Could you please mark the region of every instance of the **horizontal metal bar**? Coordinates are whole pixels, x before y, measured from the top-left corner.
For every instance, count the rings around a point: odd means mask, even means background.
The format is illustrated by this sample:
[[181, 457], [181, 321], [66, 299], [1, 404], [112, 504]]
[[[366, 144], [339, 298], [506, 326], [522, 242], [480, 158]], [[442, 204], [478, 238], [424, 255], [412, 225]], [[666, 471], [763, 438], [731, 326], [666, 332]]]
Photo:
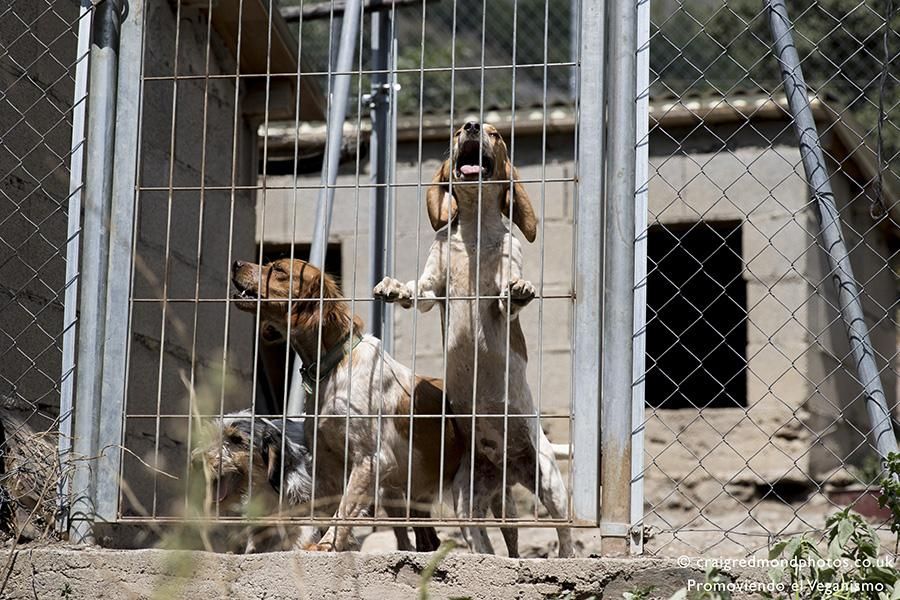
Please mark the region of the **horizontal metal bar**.
[[336, 525], [361, 526], [416, 526], [429, 525], [455, 527], [469, 524], [500, 525], [516, 527], [531, 527], [535, 528], [569, 526], [583, 526], [572, 521], [548, 518], [544, 520], [478, 518], [460, 519], [415, 519], [399, 518], [395, 520], [385, 517], [352, 519], [329, 519], [304, 517], [252, 519], [222, 515], [216, 518], [210, 517], [173, 517], [161, 515], [154, 517], [121, 516], [118, 521], [124, 523], [140, 523], [223, 524], [276, 525], [296, 525], [303, 524], [327, 526]]
[[[285, 302], [287, 299], [259, 299], [249, 298], [245, 299], [227, 298], [133, 298], [131, 302], [140, 303], [237, 303], [265, 303], [269, 302], [278, 303]], [[372, 297], [347, 297], [336, 298], [303, 298], [291, 299], [290, 303], [351, 302], [366, 302], [381, 301]], [[501, 296], [465, 296], [435, 297], [436, 301], [458, 300], [463, 301], [493, 299], [501, 299]], [[573, 294], [546, 294], [537, 296], [534, 299], [574, 299]]]
[[[545, 68], [545, 63], [522, 63], [520, 64], [509, 64], [477, 66], [431, 67], [399, 69], [391, 71], [373, 69], [322, 71], [302, 72], [301, 75], [305, 77], [313, 76], [326, 77], [334, 75], [369, 75], [381, 73], [413, 74], [426, 73], [454, 73], [470, 71], [475, 72], [509, 69]], [[197, 79], [241, 79], [286, 77], [297, 78], [297, 72], [274, 72], [270, 73], [213, 74], [205, 75], [157, 75], [144, 77], [144, 81], [167, 81]], [[575, 67], [577, 63], [567, 62], [546, 63], [546, 67]]]
[[[280, 13], [286, 22], [310, 21], [328, 19], [332, 17], [338, 18], [344, 14], [347, 0], [332, 0], [300, 6], [291, 6], [280, 8]], [[396, 7], [403, 7], [413, 5], [420, 5], [426, 0], [365, 0], [362, 7], [365, 13], [391, 10]]]
[[[411, 182], [384, 184], [363, 183], [357, 184], [333, 184], [324, 186], [321, 184], [297, 185], [241, 185], [229, 186], [225, 185], [213, 186], [206, 185], [202, 186], [140, 186], [137, 191], [146, 192], [197, 191], [203, 190], [207, 191], [276, 190], [301, 190], [305, 189], [314, 190], [320, 190], [324, 187], [336, 189], [346, 189], [350, 190], [367, 189], [378, 187], [387, 187], [391, 189], [400, 188], [417, 188], [430, 185], [430, 182]], [[524, 178], [517, 180], [519, 183], [526, 184], [552, 183], [556, 182], [575, 183], [575, 179], [570, 177], [562, 178], [548, 178], [544, 179]], [[461, 182], [454, 182], [454, 186], [465, 186], [478, 185], [478, 182]]]
[[[503, 413], [469, 413], [463, 415], [435, 414], [411, 414], [405, 413], [397, 414], [357, 413], [347, 416], [341, 416], [340, 419], [386, 419], [395, 418], [407, 420], [412, 419], [418, 420], [423, 419], [439, 419], [454, 416], [458, 419], [469, 419], [473, 417], [482, 418], [505, 418]], [[164, 418], [196, 418], [213, 420], [221, 418], [223, 414], [217, 413], [198, 414], [176, 413], [129, 413], [125, 417], [136, 419], [143, 418], [147, 419]], [[568, 420], [572, 417], [568, 414], [538, 413], [509, 413], [509, 419], [550, 419]], [[313, 414], [300, 412], [296, 414], [254, 414], [254, 418], [282, 419], [283, 415], [288, 419], [300, 419], [313, 416]], [[229, 414], [223, 415], [228, 418]]]

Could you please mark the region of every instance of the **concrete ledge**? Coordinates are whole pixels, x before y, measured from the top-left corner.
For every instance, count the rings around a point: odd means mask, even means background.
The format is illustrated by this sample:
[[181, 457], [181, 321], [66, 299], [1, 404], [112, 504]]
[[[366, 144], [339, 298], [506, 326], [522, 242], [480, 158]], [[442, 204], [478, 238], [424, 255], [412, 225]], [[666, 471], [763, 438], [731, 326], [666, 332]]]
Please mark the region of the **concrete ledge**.
[[[396, 600], [417, 597], [422, 572], [431, 555], [410, 553], [362, 554], [275, 553], [252, 555], [230, 555], [191, 551], [141, 550], [123, 551], [73, 547], [17, 549], [1, 597], [14, 599], [35, 598], [103, 599], [148, 598], [168, 599], [355, 598]], [[454, 551], [439, 564], [429, 585], [429, 598], [503, 599], [574, 598], [621, 599], [623, 592], [653, 585], [652, 598], [667, 598], [690, 579], [704, 581], [702, 570], [681, 567], [672, 559], [536, 559], [516, 560]], [[732, 580], [745, 585], [766, 581], [761, 569], [730, 573]], [[734, 599], [758, 597], [756, 593], [736, 592]], [[1, 554], [4, 565], [11, 556], [8, 551]]]

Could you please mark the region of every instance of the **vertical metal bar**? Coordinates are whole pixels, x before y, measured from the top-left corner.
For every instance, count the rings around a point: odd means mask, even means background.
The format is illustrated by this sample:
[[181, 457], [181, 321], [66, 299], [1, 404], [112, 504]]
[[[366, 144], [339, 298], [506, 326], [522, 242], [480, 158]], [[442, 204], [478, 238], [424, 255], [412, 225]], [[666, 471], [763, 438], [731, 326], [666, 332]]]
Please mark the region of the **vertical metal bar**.
[[600, 260], [602, 243], [601, 210], [604, 176], [602, 167], [604, 160], [603, 120], [605, 31], [604, 3], [581, 0], [581, 7], [578, 97], [589, 101], [579, 103], [576, 171], [577, 175], [575, 218], [575, 287], [573, 363], [573, 502], [574, 520], [584, 522], [597, 522], [599, 511], [599, 469], [600, 449], [597, 431], [600, 421], [599, 366], [600, 362], [601, 288]]
[[[235, 66], [234, 93], [232, 97], [233, 109], [231, 151], [231, 167], [229, 191], [229, 209], [228, 238], [225, 267], [230, 272], [234, 255], [234, 239], [235, 209], [238, 191], [238, 144], [241, 137], [239, 132], [242, 112], [241, 106], [243, 87], [241, 83], [241, 61], [237, 60]], [[225, 302], [219, 405], [219, 417], [224, 419], [226, 390], [228, 383], [229, 344], [231, 327], [231, 302]], [[243, 32], [244, 0], [238, 0], [237, 38], [235, 56], [240, 57], [243, 41]], [[222, 449], [219, 453], [219, 469], [216, 490], [217, 495], [221, 490], [221, 473]], [[229, 297], [231, 282], [226, 279], [223, 298]], [[221, 510], [220, 503], [215, 503], [216, 519], [220, 516]]]
[[832, 190], [824, 156], [810, 105], [808, 93], [791, 30], [792, 26], [783, 0], [767, 0], [769, 23], [789, 105], [797, 135], [803, 164], [809, 186], [817, 204], [822, 246], [828, 260], [833, 282], [837, 289], [840, 310], [847, 332], [851, 349], [866, 399], [866, 404], [877, 449], [882, 458], [899, 450], [892, 426], [891, 418], [859, 296], [860, 291], [854, 276], [850, 259], [843, 237], [839, 215]]
[[[269, 0], [267, 10], [268, 15], [267, 24], [264, 115], [261, 126], [263, 132], [262, 145], [262, 172], [257, 178], [258, 183], [261, 179], [262, 184], [258, 222], [261, 240], [265, 240], [266, 222], [269, 125], [269, 115], [271, 84], [272, 30], [273, 9], [277, 9], [273, 0]], [[255, 335], [252, 363], [252, 386], [250, 406], [250, 433], [248, 471], [253, 473], [256, 438], [258, 378], [261, 374], [258, 369], [259, 359], [260, 335]], [[256, 304], [254, 331], [261, 331], [261, 319], [262, 301], [258, 300]], [[252, 476], [248, 481], [246, 496], [248, 502], [254, 502], [254, 484]], [[258, 250], [258, 264], [264, 264], [264, 244], [260, 242]], [[257, 289], [262, 289], [262, 269], [258, 269]], [[256, 159], [250, 164], [257, 164]], [[176, 32], [176, 49], [178, 37]], [[283, 438], [286, 429], [282, 433]]]
[[72, 446], [72, 421], [74, 401], [77, 308], [82, 194], [84, 178], [85, 113], [87, 106], [88, 66], [93, 9], [90, 0], [82, 0], [80, 5], [74, 93], [73, 97], [69, 195], [67, 211], [66, 263], [60, 396], [58, 451], [60, 462], [60, 472], [57, 487], [57, 529], [62, 532], [68, 530], [69, 492], [69, 474]]
[[607, 165], [607, 180], [606, 211], [604, 221], [604, 306], [602, 334], [601, 399], [601, 475], [602, 482], [601, 552], [606, 555], [627, 553], [630, 525], [631, 433], [633, 339], [632, 335], [633, 315], [635, 204], [636, 43], [637, 21], [636, 0], [616, 0], [610, 4], [609, 82], [608, 123], [626, 125], [606, 128], [611, 132]]
[[[418, 116], [416, 198], [415, 239], [415, 274], [421, 271], [421, 230], [423, 163], [423, 144], [424, 96], [421, 92], [424, 88], [425, 61], [426, 3], [422, 2], [421, 29], [419, 47]], [[411, 409], [415, 406], [415, 375], [417, 368], [418, 294], [413, 297], [411, 336], [411, 357], [410, 361], [411, 371], [410, 385], [412, 390], [410, 402]], [[439, 463], [439, 482], [437, 498], [438, 511], [437, 518], [442, 519], [444, 514], [443, 491], [444, 484], [443, 469], [445, 457], [443, 428], [445, 421], [445, 411], [442, 404], [441, 428], [442, 434], [439, 441], [441, 449]], [[412, 461], [407, 461], [406, 498], [405, 517], [409, 518], [411, 513]], [[410, 410], [409, 425], [408, 456], [413, 456], [414, 426], [414, 411]], [[393, 131], [396, 131], [396, 111], [392, 122]], [[442, 402], [445, 398], [445, 393], [442, 393]], [[395, 47], [394, 61], [397, 56]], [[396, 136], [393, 137], [396, 145]]]
[[[581, 27], [580, 12], [580, 7], [582, 3], [577, 0], [570, 0], [570, 49], [569, 56], [572, 63], [578, 63], [580, 49], [579, 38], [580, 40], [579, 32]], [[570, 94], [573, 99], [577, 97], [579, 85], [579, 75], [577, 69], [571, 69], [569, 82]]]
[[[371, 89], [368, 97], [371, 110], [372, 132], [370, 143], [370, 166], [372, 181], [375, 185], [372, 190], [372, 200], [370, 208], [369, 259], [370, 287], [374, 288], [385, 276], [385, 261], [387, 249], [388, 184], [390, 171], [390, 114], [392, 97], [388, 71], [391, 40], [391, 13], [387, 11], [376, 11], [371, 14], [371, 33], [370, 37], [371, 51]], [[373, 335], [382, 339], [384, 350], [389, 353], [393, 350], [383, 335], [383, 319], [390, 305], [382, 302], [371, 302], [369, 318], [370, 329]]]
[[635, 200], [634, 320], [633, 333], [632, 420], [631, 491], [631, 529], [630, 550], [632, 554], [643, 554], [643, 514], [644, 490], [643, 483], [644, 461], [645, 378], [647, 243], [649, 179], [649, 116], [650, 0], [638, 0], [637, 11], [636, 99]]
[[92, 99], [89, 106], [84, 201], [84, 223], [82, 235], [81, 290], [76, 398], [74, 451], [78, 461], [73, 473], [73, 498], [71, 516], [71, 538], [76, 542], [93, 542], [94, 496], [93, 458], [97, 454], [104, 340], [106, 292], [106, 275], [113, 173], [113, 147], [115, 136], [116, 89], [119, 31], [118, 3], [110, 1], [96, 5], [92, 26], [93, 34], [90, 56], [89, 94]]
[[[175, 8], [175, 32], [174, 37], [172, 93], [168, 159], [167, 194], [165, 228], [165, 240], [163, 246], [163, 270], [161, 296], [161, 311], [157, 376], [157, 391], [154, 434], [153, 471], [153, 488], [151, 514], [155, 519], [157, 515], [158, 501], [160, 440], [162, 432], [162, 400], [163, 378], [168, 330], [167, 323], [169, 312], [168, 296], [172, 259], [172, 218], [175, 189], [175, 170], [177, 147], [177, 118], [179, 110], [178, 100], [179, 90], [179, 57], [181, 30], [182, 2], [177, 2]], [[250, 454], [252, 458], [252, 447]]]
[[209, 129], [210, 63], [212, 42], [213, 0], [207, 0], [207, 18], [203, 92], [201, 157], [199, 178], [200, 184], [196, 251], [195, 262], [197, 266], [194, 284], [194, 300], [190, 357], [189, 399], [185, 464], [184, 507], [185, 514], [189, 514], [191, 507], [191, 480], [194, 475], [202, 475], [191, 470], [191, 455], [195, 442], [193, 438], [195, 425], [193, 420], [194, 414], [198, 409], [195, 394], [198, 358], [197, 354], [198, 328], [200, 317], [200, 304], [201, 264], [204, 244], [203, 227], [206, 203], [207, 147], [207, 137]]
[[[396, 6], [392, 10], [390, 34], [390, 54], [388, 64], [389, 71], [388, 80], [389, 121], [386, 142], [386, 151], [388, 155], [387, 168], [387, 194], [385, 200], [385, 232], [384, 269], [389, 273], [395, 273], [396, 205], [396, 190], [393, 186], [397, 180], [397, 144], [398, 98], [400, 88], [397, 71], [397, 62], [399, 54], [399, 45], [397, 37], [397, 29]], [[385, 351], [392, 356], [394, 351], [394, 312], [395, 308], [393, 303], [382, 303], [382, 328], [381, 335]]]
[[[353, 61], [360, 24], [360, 0], [348, 0], [345, 8], [331, 100], [326, 125], [327, 130], [325, 152], [322, 173], [322, 188], [319, 194], [316, 210], [316, 220], [309, 260], [311, 264], [324, 268], [324, 262], [330, 228], [334, 194], [334, 186], [336, 182], [342, 143], [343, 125], [345, 121]], [[300, 414], [303, 406], [302, 381], [299, 375], [301, 364], [299, 357], [295, 356], [295, 369], [292, 375], [287, 410], [290, 415]]]
[[140, 145], [139, 117], [141, 109], [141, 87], [144, 15], [144, 2], [134, 2], [122, 27], [117, 87], [116, 128], [114, 151], [116, 169], [113, 177], [112, 192], [117, 201], [113, 203], [110, 219], [110, 252], [107, 271], [106, 330], [103, 359], [102, 408], [99, 415], [99, 432], [98, 445], [100, 452], [97, 465], [96, 513], [99, 518], [110, 521], [117, 519], [124, 407], [127, 382], [126, 375], [128, 349], [131, 278], [122, 275], [131, 273], [137, 170], [137, 149]]

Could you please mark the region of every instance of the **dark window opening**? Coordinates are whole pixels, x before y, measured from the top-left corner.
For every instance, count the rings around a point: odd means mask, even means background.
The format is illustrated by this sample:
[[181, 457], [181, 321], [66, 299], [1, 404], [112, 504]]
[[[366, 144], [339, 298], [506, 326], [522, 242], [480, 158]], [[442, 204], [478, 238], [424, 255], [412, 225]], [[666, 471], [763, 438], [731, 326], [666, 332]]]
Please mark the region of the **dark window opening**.
[[[285, 340], [272, 343], [259, 339], [257, 389], [257, 412], [267, 414], [281, 414], [286, 400], [286, 375], [293, 367], [294, 356]], [[325, 271], [339, 280], [342, 264], [340, 243], [329, 243], [326, 249]], [[291, 244], [264, 244], [263, 249], [263, 263], [291, 256]], [[294, 257], [307, 261], [311, 248], [311, 244], [294, 244]]]
[[730, 408], [746, 406], [746, 380], [747, 310], [746, 285], [742, 275], [741, 221], [702, 221], [686, 225], [656, 225], [649, 229], [648, 246], [646, 386], [646, 403], [653, 408]]

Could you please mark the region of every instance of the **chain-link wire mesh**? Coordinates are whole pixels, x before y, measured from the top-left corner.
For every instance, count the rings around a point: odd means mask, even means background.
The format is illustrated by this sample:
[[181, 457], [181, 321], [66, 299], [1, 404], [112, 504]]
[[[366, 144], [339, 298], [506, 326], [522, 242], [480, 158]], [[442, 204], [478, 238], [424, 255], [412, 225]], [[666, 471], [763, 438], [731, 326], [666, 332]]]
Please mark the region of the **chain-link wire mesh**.
[[[820, 240], [816, 206], [808, 189], [762, 1], [680, 2], [663, 0], [652, 4], [650, 95], [651, 99], [648, 256], [647, 325], [646, 416], [645, 466], [647, 551], [656, 554], [740, 555], [766, 549], [775, 537], [822, 528], [825, 516], [850, 503], [880, 523], [876, 509], [878, 463], [862, 390], [839, 311], [836, 291]], [[900, 87], [891, 63], [900, 48], [900, 17], [891, 1], [790, 2], [789, 9], [838, 208], [882, 380], [892, 413], [896, 413], [898, 360], [898, 202]]]
[[72, 145], [73, 103], [79, 19], [78, 3], [71, 2], [15, 0], [0, 7], [0, 395], [2, 430], [0, 440], [0, 527], [3, 537], [33, 539], [54, 536], [59, 468], [56, 433], [62, 375], [63, 299], [66, 287], [65, 273]]
[[[762, 4], [756, 0], [658, 1], [652, 3], [650, 87], [650, 124], [649, 149], [649, 208], [647, 289], [646, 362], [644, 435], [645, 549], [649, 554], [748, 554], [764, 548], [776, 537], [821, 528], [828, 513], [867, 496], [877, 465], [864, 403], [823, 251]], [[191, 408], [180, 373], [190, 373], [189, 384], [219, 381], [214, 409], [247, 407], [247, 398], [285, 396], [287, 354], [239, 362], [240, 350], [258, 346], [256, 331], [227, 315], [230, 258], [279, 257], [303, 246], [282, 204], [298, 191], [318, 188], [324, 108], [278, 95], [301, 67], [323, 92], [329, 86], [331, 18], [288, 23], [295, 37], [276, 40], [298, 49], [297, 66], [265, 57], [274, 48], [267, 20], [241, 24], [236, 2], [153, 4], [151, 39], [144, 58], [136, 254], [130, 338], [124, 473], [153, 472], [146, 486], [122, 501], [121, 517], [179, 518], [188, 493], [161, 472], [189, 467]], [[526, 257], [526, 267], [547, 284], [540, 298], [555, 310], [531, 318], [527, 338], [539, 341], [535, 393], [547, 399], [541, 415], [554, 443], [570, 442], [571, 310], [574, 223], [575, 37], [578, 21], [571, 0], [435, 1], [396, 11], [399, 153], [399, 188], [420, 188], [440, 155], [461, 115], [489, 114], [517, 147], [526, 182], [541, 199], [542, 235], [559, 246]], [[18, 1], [0, 8], [0, 211], [0, 393], [7, 408], [0, 514], [19, 533], [36, 522], [43, 536], [53, 516], [45, 486], [56, 474], [55, 442], [44, 442], [58, 415], [74, 80], [78, 18], [76, 3]], [[900, 46], [900, 14], [891, 0], [803, 0], [790, 6], [804, 69], [882, 378], [893, 411], [898, 399], [898, 203], [900, 163], [900, 83], [890, 65]], [[354, 67], [342, 187], [358, 206], [367, 140], [368, 52], [360, 51]], [[343, 276], [355, 301], [370, 302], [370, 285], [347, 264], [363, 261], [355, 216], [325, 267]], [[398, 345], [427, 369], [440, 370], [439, 343], [418, 348], [413, 327], [397, 321]], [[284, 367], [261, 384], [266, 359]], [[413, 248], [416, 222], [396, 239]], [[363, 25], [358, 48], [368, 48], [370, 31]], [[204, 230], [229, 233], [197, 238]]]
[[[485, 2], [481, 0], [458, 0], [454, 2], [430, 2], [426, 4], [424, 49], [418, 43], [422, 35], [423, 13], [419, 4], [396, 10], [396, 35], [400, 43], [396, 67], [401, 70], [431, 69], [420, 81], [419, 73], [399, 73], [398, 82], [404, 91], [398, 98], [400, 113], [417, 114], [421, 97], [424, 112], [444, 115], [453, 109], [457, 112], [479, 110], [483, 86], [485, 110], [510, 110], [514, 94], [516, 107], [531, 107], [543, 104], [545, 78], [547, 87], [546, 102], [551, 105], [571, 103], [574, 97], [576, 69], [561, 64], [574, 62], [577, 51], [572, 33], [578, 29], [578, 2], [570, 0], [519, 0], [515, 2]], [[304, 21], [301, 33], [296, 23], [293, 28], [303, 35], [304, 60], [314, 72], [328, 69], [329, 29], [336, 22], [333, 14], [326, 18]], [[281, 1], [283, 7], [309, 5], [298, 0]], [[362, 56], [362, 69], [370, 69], [370, 56]], [[489, 70], [482, 87], [481, 69], [482, 64]], [[367, 47], [370, 33], [366, 28], [362, 47]], [[517, 64], [514, 86], [512, 70], [507, 66]], [[545, 56], [545, 33], [550, 42]], [[455, 69], [452, 74], [445, 68], [452, 63]], [[546, 79], [544, 73], [545, 62], [549, 67]], [[454, 107], [450, 107], [451, 95], [454, 99]]]

